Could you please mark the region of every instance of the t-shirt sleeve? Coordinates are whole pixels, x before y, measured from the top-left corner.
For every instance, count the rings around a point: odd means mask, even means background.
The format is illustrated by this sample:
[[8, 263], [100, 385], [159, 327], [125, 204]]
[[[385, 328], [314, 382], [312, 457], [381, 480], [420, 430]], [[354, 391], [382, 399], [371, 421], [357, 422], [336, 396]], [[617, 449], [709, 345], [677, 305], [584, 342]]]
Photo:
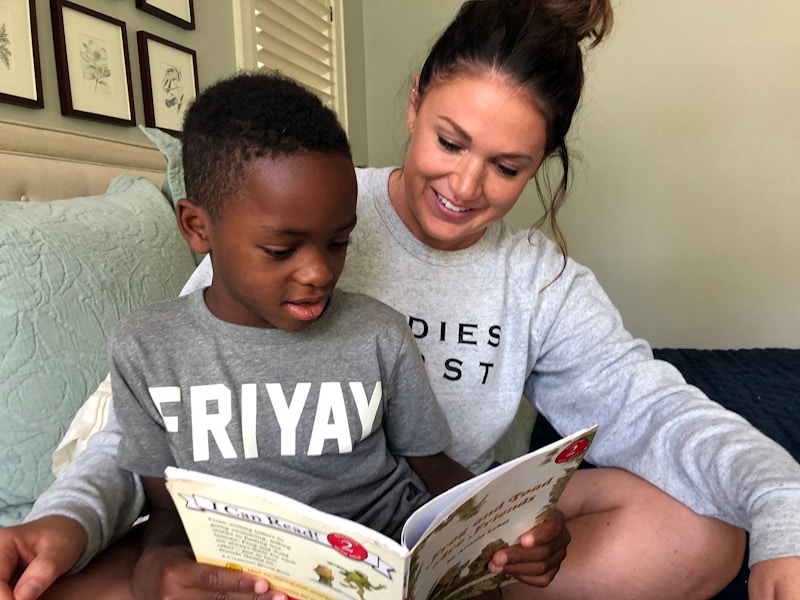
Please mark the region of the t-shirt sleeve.
[[446, 420], [432, 390], [424, 365], [421, 354], [408, 328], [403, 325], [403, 335], [395, 363], [390, 371], [386, 393], [388, 410], [385, 419], [384, 427], [390, 452], [396, 456], [427, 456], [446, 451], [450, 443], [450, 432]]
[[109, 362], [115, 413], [122, 433], [117, 452], [117, 463], [122, 468], [143, 476], [163, 477], [165, 468], [174, 464], [163, 419], [155, 404], [142, 372], [143, 366], [136, 358], [136, 349], [126, 346], [125, 334], [114, 334], [109, 345]]

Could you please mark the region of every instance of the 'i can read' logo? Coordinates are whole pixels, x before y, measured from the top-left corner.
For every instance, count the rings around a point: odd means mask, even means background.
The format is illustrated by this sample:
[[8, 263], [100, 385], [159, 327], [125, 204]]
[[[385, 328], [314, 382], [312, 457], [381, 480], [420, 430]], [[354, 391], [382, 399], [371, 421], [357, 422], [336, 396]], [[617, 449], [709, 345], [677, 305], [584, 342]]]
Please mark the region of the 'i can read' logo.
[[589, 440], [585, 438], [582, 438], [572, 443], [568, 446], [559, 454], [555, 460], [556, 463], [562, 463], [571, 461], [583, 454], [589, 444]]

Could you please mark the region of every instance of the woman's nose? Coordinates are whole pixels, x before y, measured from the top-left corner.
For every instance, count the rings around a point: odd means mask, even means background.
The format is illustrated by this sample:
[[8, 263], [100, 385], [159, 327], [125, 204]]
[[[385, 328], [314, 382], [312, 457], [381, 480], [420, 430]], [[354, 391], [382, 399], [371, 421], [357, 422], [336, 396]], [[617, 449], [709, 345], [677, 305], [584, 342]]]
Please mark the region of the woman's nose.
[[467, 156], [464, 160], [460, 161], [458, 168], [453, 174], [451, 178], [451, 189], [457, 196], [456, 200], [468, 201], [473, 200], [481, 195], [484, 175], [482, 161]]

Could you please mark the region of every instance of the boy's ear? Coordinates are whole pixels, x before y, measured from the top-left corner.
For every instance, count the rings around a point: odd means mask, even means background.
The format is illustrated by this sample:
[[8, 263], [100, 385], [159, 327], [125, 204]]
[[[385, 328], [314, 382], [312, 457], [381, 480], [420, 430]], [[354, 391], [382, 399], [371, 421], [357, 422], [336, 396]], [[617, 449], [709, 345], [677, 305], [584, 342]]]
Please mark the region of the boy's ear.
[[205, 254], [210, 252], [211, 246], [209, 237], [211, 220], [208, 212], [187, 198], [181, 198], [176, 205], [176, 215], [178, 227], [182, 235], [193, 251], [199, 254]]

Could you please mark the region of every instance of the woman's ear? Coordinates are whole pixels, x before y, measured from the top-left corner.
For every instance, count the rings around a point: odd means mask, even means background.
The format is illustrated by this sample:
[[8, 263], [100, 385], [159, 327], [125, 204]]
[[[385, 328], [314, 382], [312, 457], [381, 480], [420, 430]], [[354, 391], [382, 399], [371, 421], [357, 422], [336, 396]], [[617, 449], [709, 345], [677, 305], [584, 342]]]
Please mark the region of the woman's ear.
[[187, 198], [184, 198], [179, 200], [176, 206], [176, 215], [178, 227], [182, 235], [193, 251], [199, 254], [205, 254], [210, 252], [211, 248], [209, 233], [210, 233], [211, 221], [210, 217], [207, 211]]
[[407, 126], [409, 133], [413, 135], [419, 99], [419, 93], [418, 89], [419, 81], [419, 75], [415, 75], [413, 79], [412, 87], [409, 98], [409, 103], [407, 113]]

